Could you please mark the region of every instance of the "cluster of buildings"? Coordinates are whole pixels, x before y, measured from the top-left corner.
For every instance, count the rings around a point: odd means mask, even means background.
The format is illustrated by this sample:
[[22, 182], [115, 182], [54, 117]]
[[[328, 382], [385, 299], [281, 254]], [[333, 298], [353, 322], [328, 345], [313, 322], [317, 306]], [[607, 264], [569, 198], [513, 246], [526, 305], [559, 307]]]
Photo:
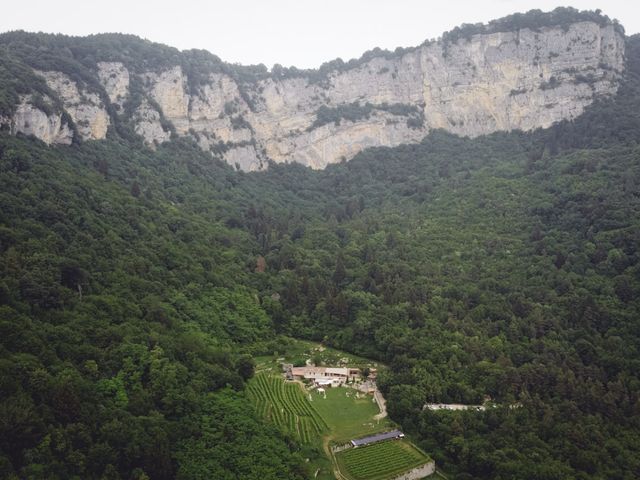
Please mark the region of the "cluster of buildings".
[[[287, 380], [305, 380], [312, 381], [316, 387], [334, 387], [339, 386], [349, 381], [359, 380], [362, 376], [362, 372], [359, 368], [347, 367], [321, 367], [311, 366], [295, 367], [290, 364], [284, 364], [283, 367]], [[375, 377], [376, 369], [371, 369], [369, 373], [369, 378]]]

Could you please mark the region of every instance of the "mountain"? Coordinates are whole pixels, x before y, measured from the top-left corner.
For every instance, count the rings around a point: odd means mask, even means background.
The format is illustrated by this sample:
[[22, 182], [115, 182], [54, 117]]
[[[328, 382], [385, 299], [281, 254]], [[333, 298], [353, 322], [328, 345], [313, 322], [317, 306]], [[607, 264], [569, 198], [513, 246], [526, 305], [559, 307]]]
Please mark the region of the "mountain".
[[486, 25], [466, 25], [418, 47], [387, 52], [376, 49], [351, 62], [333, 61], [312, 72], [276, 66], [269, 73], [264, 66], [244, 67], [226, 64], [206, 51], [179, 51], [134, 37], [108, 34], [81, 38], [12, 32], [0, 36], [3, 68], [15, 78], [19, 75], [29, 79], [26, 85], [14, 85], [10, 97], [4, 99], [0, 124], [14, 133], [32, 134], [49, 144], [69, 144], [74, 141], [104, 139], [111, 128], [126, 125], [152, 147], [175, 136], [193, 137], [202, 148], [245, 170], [261, 169], [269, 162], [298, 162], [318, 169], [349, 158], [368, 147], [391, 146], [420, 141], [430, 130], [439, 129], [470, 137], [501, 131], [531, 130], [578, 117], [595, 99], [615, 94], [624, 68], [624, 29], [599, 13], [559, 9], [549, 13], [534, 11], [497, 20]]
[[[271, 163], [264, 171], [244, 172], [223, 161], [224, 148], [208, 152], [193, 134], [182, 135], [154, 100], [141, 74], [181, 68], [189, 85], [199, 78], [206, 84], [212, 70], [233, 80], [241, 93], [258, 81], [294, 82], [357, 70], [359, 62], [307, 72], [227, 65], [204, 52], [182, 52], [124, 36], [67, 37], [13, 33], [1, 37], [0, 105], [7, 127], [0, 134], [0, 478], [299, 480], [317, 478], [316, 464], [330, 464], [324, 453], [266, 420], [253, 408], [246, 388], [259, 358], [279, 359], [293, 344], [290, 337], [322, 343], [383, 364], [376, 377], [390, 417], [414, 444], [426, 452], [446, 478], [465, 480], [639, 479], [640, 473], [640, 35], [624, 37], [624, 58], [618, 72], [606, 70], [616, 92], [594, 96], [579, 116], [529, 131], [503, 131], [466, 137], [441, 129], [430, 130], [419, 142], [365, 149], [348, 161], [316, 169], [297, 163]], [[538, 28], [541, 36], [563, 14], [622, 33], [599, 14], [561, 9], [551, 14], [531, 13], [510, 18], [520, 30]], [[21, 108], [40, 112], [69, 145], [45, 141], [10, 129]], [[136, 132], [135, 112], [146, 102], [172, 136], [150, 148]], [[107, 95], [122, 90], [117, 69], [102, 84], [94, 68], [99, 62], [121, 62], [129, 75], [129, 91], [120, 108]], [[455, 45], [467, 36], [499, 34], [503, 21], [483, 26], [466, 26], [447, 35]], [[370, 108], [362, 104], [345, 109], [353, 120], [344, 120], [327, 106], [322, 117], [345, 124], [372, 121], [358, 115]], [[491, 398], [486, 410], [436, 411], [424, 408], [426, 403], [478, 404]], [[106, 138], [89, 142], [95, 124], [81, 122], [102, 109], [106, 112]], [[66, 95], [84, 92], [74, 110], [48, 84], [60, 81]], [[376, 58], [411, 54], [377, 52]], [[576, 42], [588, 49], [592, 36]]]

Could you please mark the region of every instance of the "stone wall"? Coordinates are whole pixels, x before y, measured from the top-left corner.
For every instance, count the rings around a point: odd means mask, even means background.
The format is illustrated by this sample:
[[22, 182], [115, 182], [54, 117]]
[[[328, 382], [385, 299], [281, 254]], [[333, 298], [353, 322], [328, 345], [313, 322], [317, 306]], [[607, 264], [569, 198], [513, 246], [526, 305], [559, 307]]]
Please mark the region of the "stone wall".
[[350, 442], [345, 444], [339, 445], [335, 445], [331, 446], [331, 452], [334, 454], [353, 448], [353, 446]]
[[435, 471], [435, 462], [431, 461], [421, 466], [417, 467], [402, 474], [393, 478], [392, 480], [418, 480], [433, 474]]

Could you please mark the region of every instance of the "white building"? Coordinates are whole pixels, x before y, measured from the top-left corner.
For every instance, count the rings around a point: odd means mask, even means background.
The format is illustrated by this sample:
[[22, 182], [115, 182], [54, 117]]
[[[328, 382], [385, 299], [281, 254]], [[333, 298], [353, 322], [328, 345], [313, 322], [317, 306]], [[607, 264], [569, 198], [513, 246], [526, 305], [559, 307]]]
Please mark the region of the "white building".
[[356, 368], [341, 367], [337, 368], [329, 367], [323, 367], [306, 366], [302, 367], [294, 367], [291, 369], [291, 373], [294, 378], [301, 379], [313, 380], [316, 385], [323, 386], [337, 386], [344, 383], [348, 380], [359, 378], [360, 374], [360, 369]]

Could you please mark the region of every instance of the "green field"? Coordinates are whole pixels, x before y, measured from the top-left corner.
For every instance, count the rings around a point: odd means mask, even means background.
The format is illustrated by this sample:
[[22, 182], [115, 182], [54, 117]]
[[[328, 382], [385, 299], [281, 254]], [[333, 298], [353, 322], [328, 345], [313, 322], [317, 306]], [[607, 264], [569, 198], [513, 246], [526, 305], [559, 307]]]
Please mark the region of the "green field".
[[292, 383], [285, 383], [281, 378], [265, 373], [258, 373], [248, 386], [248, 392], [258, 411], [261, 415], [269, 419], [282, 428], [296, 435], [303, 443], [311, 443], [320, 437], [322, 432], [328, 429], [328, 425], [309, 401], [305, 397], [300, 385]]
[[430, 459], [408, 442], [401, 440], [390, 440], [362, 447], [354, 448], [338, 453], [336, 457], [341, 473], [351, 480], [385, 480], [428, 462]]
[[316, 409], [325, 420], [330, 430], [330, 437], [333, 442], [339, 444], [347, 442], [354, 438], [366, 436], [376, 432], [389, 429], [391, 425], [388, 419], [374, 420], [374, 416], [379, 413], [379, 408], [370, 395], [360, 394], [354, 389], [345, 387], [327, 389], [325, 397], [315, 392], [311, 394], [312, 403]]

